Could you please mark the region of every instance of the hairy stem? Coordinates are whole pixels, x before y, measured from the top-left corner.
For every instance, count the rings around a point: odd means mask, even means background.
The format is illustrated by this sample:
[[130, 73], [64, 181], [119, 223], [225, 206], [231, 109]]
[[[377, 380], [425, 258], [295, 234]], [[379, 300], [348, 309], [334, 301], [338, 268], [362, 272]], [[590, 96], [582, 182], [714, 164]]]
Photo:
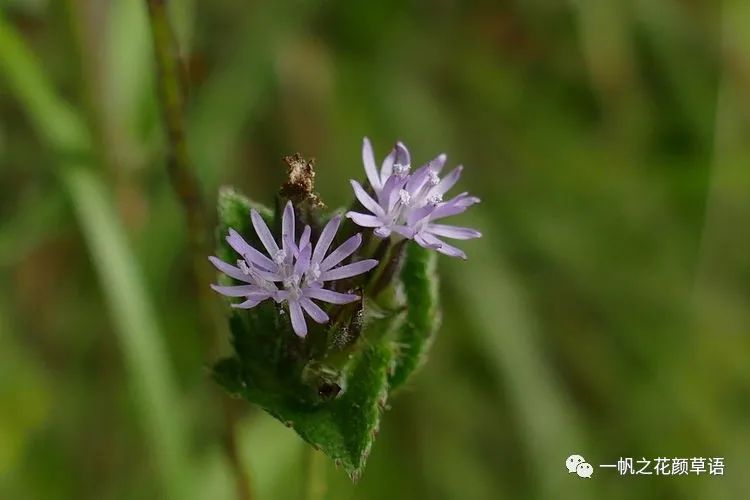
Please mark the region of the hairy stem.
[[[146, 0], [148, 9], [154, 50], [158, 71], [158, 86], [159, 100], [170, 149], [167, 164], [169, 178], [182, 206], [186, 219], [192, 265], [192, 276], [199, 302], [200, 319], [203, 331], [214, 332], [206, 351], [210, 359], [215, 358], [224, 328], [222, 319], [215, 306], [209, 287], [213, 274], [205, 259], [212, 252], [209, 246], [208, 229], [205, 219], [205, 206], [196, 177], [191, 169], [186, 133], [185, 105], [186, 73], [180, 58], [174, 32], [169, 20], [166, 0]], [[225, 428], [225, 449], [234, 471], [238, 500], [247, 500], [251, 498], [248, 474], [240, 460], [236, 435], [236, 416], [224, 394], [221, 394]]]

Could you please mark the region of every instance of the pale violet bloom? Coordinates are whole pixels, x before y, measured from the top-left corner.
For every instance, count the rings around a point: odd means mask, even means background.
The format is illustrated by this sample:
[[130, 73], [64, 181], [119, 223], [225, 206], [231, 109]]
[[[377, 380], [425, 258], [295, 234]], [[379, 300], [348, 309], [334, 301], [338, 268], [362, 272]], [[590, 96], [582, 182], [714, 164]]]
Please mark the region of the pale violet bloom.
[[363, 142], [363, 161], [368, 180], [375, 196], [371, 196], [357, 181], [351, 181], [356, 198], [369, 213], [347, 212], [347, 216], [360, 226], [372, 228], [378, 237], [385, 238], [394, 233], [415, 241], [420, 245], [454, 257], [467, 258], [464, 252], [445, 242], [440, 238], [463, 239], [479, 238], [481, 233], [472, 229], [436, 223], [440, 219], [463, 212], [470, 206], [479, 202], [478, 198], [463, 193], [447, 201], [443, 200], [444, 195], [454, 186], [460, 177], [463, 167], [459, 166], [441, 179], [439, 175], [447, 160], [443, 153], [412, 173], [408, 149], [399, 141], [383, 162], [378, 172], [370, 142], [366, 137]]
[[211, 285], [216, 292], [229, 297], [243, 297], [245, 301], [231, 305], [238, 308], [251, 308], [268, 299], [287, 304], [294, 332], [300, 337], [305, 337], [308, 331], [303, 311], [315, 321], [322, 324], [329, 321], [328, 315], [312, 299], [335, 304], [344, 304], [359, 300], [359, 295], [337, 292], [323, 288], [326, 282], [352, 277], [367, 272], [378, 264], [373, 258], [339, 266], [341, 262], [354, 253], [361, 244], [361, 234], [354, 235], [327, 256], [341, 221], [341, 216], [333, 217], [324, 228], [314, 248], [311, 242], [311, 230], [308, 225], [303, 230], [299, 242], [295, 242], [295, 218], [293, 206], [290, 201], [283, 210], [281, 246], [278, 245], [265, 222], [256, 210], [251, 210], [251, 222], [265, 250], [266, 255], [251, 246], [232, 228], [225, 240], [242, 258], [238, 260], [236, 267], [215, 257], [208, 258], [217, 269], [228, 276], [247, 284], [234, 286]]

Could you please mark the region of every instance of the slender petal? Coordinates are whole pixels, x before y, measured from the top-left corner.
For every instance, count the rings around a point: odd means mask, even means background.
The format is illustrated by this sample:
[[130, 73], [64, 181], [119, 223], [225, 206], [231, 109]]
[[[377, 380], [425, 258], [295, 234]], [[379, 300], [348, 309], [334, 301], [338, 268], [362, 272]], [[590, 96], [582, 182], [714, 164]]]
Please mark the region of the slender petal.
[[447, 175], [435, 186], [429, 192], [428, 196], [440, 195], [441, 196], [451, 189], [456, 183], [460, 177], [463, 170], [463, 166], [458, 166]]
[[300, 303], [296, 300], [287, 300], [293, 329], [296, 335], [303, 338], [307, 335], [307, 327]]
[[320, 281], [329, 281], [347, 278], [364, 273], [375, 267], [378, 263], [378, 261], [373, 259], [367, 259], [332, 269], [322, 273], [320, 277]]
[[406, 181], [406, 177], [392, 176], [385, 183], [382, 190], [378, 196], [379, 208], [380, 213], [370, 210], [375, 214], [381, 216], [386, 211], [391, 212], [399, 198], [399, 191]]
[[384, 185], [388, 178], [392, 175], [394, 162], [396, 155], [396, 148], [394, 147], [385, 158], [383, 162], [382, 162], [380, 175], [381, 181], [381, 185]]
[[425, 183], [428, 179], [430, 174], [430, 170], [426, 167], [422, 167], [411, 175], [406, 183], [405, 188], [409, 193], [415, 194], [419, 190], [420, 190]]
[[283, 277], [280, 273], [267, 271], [256, 267], [252, 269], [252, 273], [254, 273], [261, 278], [267, 281], [276, 282], [283, 281]]
[[355, 195], [362, 205], [368, 210], [374, 214], [379, 215], [379, 216], [384, 215], [384, 211], [380, 206], [362, 187], [357, 181], [352, 180], [350, 181], [355, 193]]
[[429, 234], [418, 233], [414, 236], [414, 240], [421, 246], [425, 248], [434, 249], [438, 249], [443, 245], [439, 240], [435, 241], [437, 239], [429, 239]]
[[321, 288], [306, 288], [304, 292], [305, 296], [315, 299], [334, 304], [344, 304], [354, 302], [360, 298], [358, 295], [352, 294], [341, 293]]
[[346, 216], [354, 221], [358, 225], [364, 227], [377, 227], [383, 224], [376, 216], [355, 212], [349, 211], [351, 212], [347, 212]]
[[[240, 235], [234, 229], [230, 229], [227, 238], [227, 243], [238, 253], [248, 261], [248, 263], [252, 263], [259, 268], [268, 271], [272, 271], [276, 269], [276, 264], [270, 259], [246, 243], [244, 245], [238, 244], [238, 239], [244, 241]], [[243, 250], [241, 253], [239, 249]]]
[[213, 290], [225, 296], [230, 297], [266, 298], [270, 297], [271, 293], [255, 285], [227, 286], [214, 285], [210, 285]]
[[392, 233], [393, 232], [392, 228], [385, 226], [381, 226], [374, 229], [373, 234], [380, 238], [385, 238], [389, 237]]
[[248, 309], [252, 308], [256, 306], [264, 300], [265, 299], [260, 299], [260, 300], [252, 298], [240, 303], [232, 304], [231, 305], [232, 308]]
[[329, 317], [318, 305], [313, 302], [308, 297], [302, 296], [299, 300], [299, 302], [302, 307], [315, 322], [322, 324], [329, 322]]
[[403, 236], [408, 239], [413, 239], [415, 235], [415, 231], [413, 228], [406, 226], [394, 226], [393, 231]]
[[[396, 150], [395, 156], [394, 163], [393, 167], [396, 174], [403, 175], [408, 172], [408, 170], [411, 164], [410, 154], [408, 150], [404, 144], [399, 141], [396, 145], [395, 152]], [[402, 171], [401, 172], [397, 171], [397, 167], [401, 167]]]
[[279, 252], [279, 248], [272, 235], [267, 225], [258, 212], [253, 208], [251, 211], [251, 217], [252, 223], [261, 242], [269, 254], [273, 258]]
[[378, 174], [371, 143], [367, 137], [363, 138], [362, 158], [368, 180], [374, 191], [377, 192], [382, 188], [382, 183]]
[[465, 253], [459, 249], [449, 244], [442, 242], [441, 246], [435, 250], [441, 253], [453, 257], [458, 257], [466, 261], [467, 257]]
[[434, 159], [428, 162], [428, 166], [436, 173], [440, 173], [445, 165], [447, 158], [446, 154], [440, 154]]
[[482, 237], [480, 232], [473, 229], [463, 227], [440, 224], [429, 224], [426, 229], [430, 233], [439, 236], [455, 239], [464, 240]]
[[287, 254], [287, 261], [291, 260], [293, 252], [296, 252], [296, 245], [294, 245], [295, 231], [295, 218], [294, 209], [291, 201], [288, 201], [284, 209], [282, 217], [282, 247]]
[[425, 206], [415, 209], [409, 212], [406, 219], [406, 225], [409, 227], [414, 228], [417, 223], [429, 215], [434, 211], [436, 207], [431, 205], [425, 205]]
[[320, 267], [321, 271], [327, 270], [337, 265], [357, 250], [362, 242], [362, 235], [358, 233], [347, 240], [321, 262]]
[[243, 255], [248, 252], [249, 249], [252, 248], [244, 239], [239, 233], [232, 228], [229, 228], [229, 235], [225, 238], [227, 242], [237, 254]]
[[443, 203], [439, 205], [431, 212], [430, 217], [431, 220], [435, 220], [446, 217], [459, 214], [465, 211], [470, 206], [460, 200], [455, 199], [448, 202]]
[[297, 277], [301, 277], [308, 269], [310, 265], [311, 251], [311, 245], [307, 244], [300, 252], [300, 254], [294, 266], [294, 273]]
[[317, 243], [316, 243], [312, 258], [312, 262], [321, 262], [329, 248], [339, 228], [342, 216], [338, 215], [331, 218], [322, 231]]
[[213, 256], [209, 256], [209, 260], [219, 271], [236, 280], [248, 283], [253, 283], [253, 278], [250, 276], [245, 274], [240, 269], [225, 262]]
[[300, 241], [297, 247], [297, 252], [296, 256], [300, 255], [299, 254], [299, 250], [310, 244], [311, 232], [311, 227], [308, 225], [306, 225], [300, 238]]
[[264, 269], [268, 271], [273, 271], [277, 267], [273, 261], [245, 242], [245, 240], [233, 229], [229, 229], [229, 235], [226, 239], [232, 248], [239, 253], [242, 257], [251, 262], [257, 267]]

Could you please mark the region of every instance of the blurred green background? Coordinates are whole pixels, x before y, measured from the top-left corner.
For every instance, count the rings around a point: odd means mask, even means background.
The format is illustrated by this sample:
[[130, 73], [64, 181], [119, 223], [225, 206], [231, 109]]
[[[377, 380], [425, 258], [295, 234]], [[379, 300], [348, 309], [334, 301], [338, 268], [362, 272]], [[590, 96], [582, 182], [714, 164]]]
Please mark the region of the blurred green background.
[[[750, 81], [750, 3], [746, 0], [534, 0], [401, 2], [173, 0], [169, 5], [184, 57], [189, 63], [189, 146], [212, 219], [218, 187], [229, 183], [267, 204], [285, 175], [281, 156], [298, 151], [317, 160], [317, 188], [330, 207], [349, 203], [348, 178], [362, 178], [361, 137], [370, 136], [381, 159], [396, 139], [405, 140], [417, 165], [445, 151], [451, 164], [466, 165], [462, 186], [484, 201], [454, 222], [482, 229], [484, 239], [463, 243], [468, 262], [440, 258], [445, 319], [429, 363], [391, 403], [361, 482], [355, 487], [328, 463], [326, 499], [655, 498], [744, 498], [750, 490]], [[210, 334], [198, 328], [196, 298], [189, 285], [190, 260], [184, 218], [164, 169], [166, 145], [155, 93], [155, 68], [144, 0], [0, 0], [0, 499], [163, 499], [178, 481], [186, 498], [235, 499], [218, 390], [208, 376]], [[298, 498], [305, 481], [304, 445], [293, 432], [252, 406], [239, 402], [237, 443], [256, 499]], [[620, 476], [613, 469], [598, 469], [588, 482], [566, 473], [563, 460], [576, 452], [595, 464], [614, 464], [619, 457], [725, 457], [725, 476]]]

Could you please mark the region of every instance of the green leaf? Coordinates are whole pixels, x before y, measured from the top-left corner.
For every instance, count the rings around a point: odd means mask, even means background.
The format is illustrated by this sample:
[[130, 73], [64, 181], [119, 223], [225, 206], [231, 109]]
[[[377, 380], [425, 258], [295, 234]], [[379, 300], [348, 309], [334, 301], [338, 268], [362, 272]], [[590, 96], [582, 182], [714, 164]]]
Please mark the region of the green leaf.
[[[317, 405], [311, 403], [282, 383], [263, 377], [256, 367], [244, 365], [238, 358], [226, 359], [218, 363], [214, 369], [214, 378], [229, 391], [261, 406], [269, 413], [293, 429], [306, 441], [332, 458], [337, 465], [341, 465], [355, 482], [360, 476], [379, 427], [380, 417], [388, 396], [388, 373], [393, 354], [386, 341], [364, 347], [345, 368], [343, 376], [344, 388], [341, 396], [331, 401]], [[389, 320], [378, 326], [388, 328]]]
[[396, 355], [395, 366], [389, 382], [394, 389], [403, 384], [408, 378], [426, 359], [426, 354], [431, 346], [441, 321], [441, 311], [439, 307], [438, 280], [436, 273], [437, 253], [410, 242], [407, 248], [406, 259], [400, 277], [403, 283], [407, 306], [406, 320], [395, 339], [395, 349]]

